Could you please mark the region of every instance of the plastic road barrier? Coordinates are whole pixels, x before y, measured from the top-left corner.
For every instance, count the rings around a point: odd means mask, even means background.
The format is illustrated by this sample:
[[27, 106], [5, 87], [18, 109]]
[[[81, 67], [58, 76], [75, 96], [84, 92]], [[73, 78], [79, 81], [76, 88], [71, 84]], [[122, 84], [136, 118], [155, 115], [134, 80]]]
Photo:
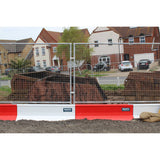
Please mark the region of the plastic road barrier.
[[85, 118], [90, 120], [97, 119], [102, 119], [119, 120], [124, 120], [128, 121], [133, 119], [133, 105], [123, 104], [76, 104], [76, 110], [75, 115], [76, 119], [83, 119]]
[[132, 105], [126, 104], [74, 104], [43, 104], [0, 104], [0, 120], [23, 120], [21, 119], [28, 120], [36, 120], [57, 121], [61, 120], [80, 119], [85, 119], [85, 118], [89, 120], [98, 119], [102, 119], [119, 120], [128, 121], [134, 119], [139, 118], [139, 115], [143, 112], [148, 112], [157, 113], [160, 109], [160, 104], [136, 104]]

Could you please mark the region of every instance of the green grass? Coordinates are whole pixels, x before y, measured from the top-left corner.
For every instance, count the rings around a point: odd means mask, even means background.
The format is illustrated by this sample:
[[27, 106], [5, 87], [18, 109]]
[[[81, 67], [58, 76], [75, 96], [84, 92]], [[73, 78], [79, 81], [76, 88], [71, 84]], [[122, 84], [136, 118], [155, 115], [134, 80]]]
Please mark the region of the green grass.
[[117, 86], [116, 84], [102, 84], [104, 85], [100, 85], [103, 90], [123, 90], [124, 89], [124, 85]]
[[11, 88], [7, 86], [2, 86], [1, 88], [0, 86], [0, 91], [4, 91], [12, 93], [11, 92]]
[[92, 77], [99, 77], [108, 76], [105, 74], [93, 74], [88, 76]]
[[3, 86], [1, 87], [0, 88], [0, 97], [4, 97], [8, 96], [11, 92], [11, 88], [10, 88], [7, 86]]
[[79, 71], [76, 71], [75, 75], [76, 73], [76, 76], [81, 77], [86, 77], [86, 75], [89, 77], [98, 77], [107, 76], [107, 74], [105, 74], [111, 71], [105, 72], [104, 71], [102, 72], [94, 72], [90, 70], [86, 70], [88, 69], [84, 70], [81, 70], [81, 75]]
[[11, 80], [13, 78], [6, 76], [2, 77], [1, 76], [0, 80]]

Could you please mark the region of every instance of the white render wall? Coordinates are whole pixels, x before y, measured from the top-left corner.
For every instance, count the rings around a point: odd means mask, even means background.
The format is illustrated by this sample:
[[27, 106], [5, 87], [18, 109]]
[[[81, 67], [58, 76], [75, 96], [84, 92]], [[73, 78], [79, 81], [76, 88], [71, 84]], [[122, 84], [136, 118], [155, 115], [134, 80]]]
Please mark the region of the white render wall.
[[[119, 34], [116, 33], [112, 31], [106, 31], [102, 32], [92, 33], [89, 39], [90, 44], [91, 43], [94, 43], [94, 41], [98, 41], [98, 43], [108, 43], [108, 39], [112, 39], [112, 43], [119, 43]], [[106, 55], [115, 54], [124, 53], [123, 45], [117, 46], [119, 45], [99, 45], [99, 47], [95, 47], [94, 45], [90, 45], [91, 48], [93, 48], [93, 52], [91, 53], [92, 57], [94, 55]], [[121, 42], [122, 44], [122, 41]]]
[[[42, 45], [37, 45], [39, 44], [35, 45], [34, 45], [33, 49], [34, 47], [34, 54], [35, 66], [37, 66], [37, 62], [39, 59], [40, 63], [40, 66], [43, 67], [43, 60], [46, 60], [46, 67], [51, 66], [50, 55], [50, 51], [51, 50], [47, 49], [47, 45], [46, 44]], [[44, 41], [42, 41], [39, 37], [37, 41], [35, 42], [37, 43], [44, 43]], [[42, 47], [45, 47], [45, 56], [42, 55]], [[36, 56], [36, 48], [39, 48], [39, 56]]]

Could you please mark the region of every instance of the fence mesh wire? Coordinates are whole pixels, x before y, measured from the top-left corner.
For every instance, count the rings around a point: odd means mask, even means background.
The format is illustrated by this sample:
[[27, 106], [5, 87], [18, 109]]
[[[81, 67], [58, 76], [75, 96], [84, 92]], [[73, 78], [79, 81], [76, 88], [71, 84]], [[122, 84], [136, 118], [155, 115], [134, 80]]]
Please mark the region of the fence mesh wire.
[[70, 44], [56, 44], [52, 43], [36, 44], [11, 44], [0, 44], [0, 61], [1, 59], [0, 66], [1, 73], [0, 78], [0, 98], [1, 102], [8, 102], [12, 101], [28, 103], [35, 103], [33, 102], [40, 103], [71, 103], [71, 94], [70, 96], [71, 88], [71, 70], [68, 64], [70, 61]]
[[[159, 103], [160, 101], [160, 65], [160, 60], [159, 44], [149, 43], [133, 43], [128, 44], [124, 43], [114, 44], [100, 43], [90, 44], [77, 43], [75, 48], [76, 52], [75, 61], [79, 62], [80, 59], [83, 60], [76, 68], [76, 76], [84, 77], [86, 81], [87, 85], [82, 87], [85, 93], [85, 99], [78, 100], [79, 93], [77, 83], [76, 86], [76, 103]], [[90, 59], [87, 57], [80, 58], [80, 50], [81, 46], [89, 48], [90, 55]], [[87, 78], [89, 79], [87, 83]]]
[[1, 103], [15, 102], [26, 103], [160, 103], [160, 54], [159, 50], [160, 44], [156, 43], [130, 44], [104, 44], [88, 44], [90, 43], [82, 44], [75, 43], [74, 51], [72, 48], [72, 44], [56, 44], [52, 43], [36, 44], [20, 44], [0, 43], [0, 99]]

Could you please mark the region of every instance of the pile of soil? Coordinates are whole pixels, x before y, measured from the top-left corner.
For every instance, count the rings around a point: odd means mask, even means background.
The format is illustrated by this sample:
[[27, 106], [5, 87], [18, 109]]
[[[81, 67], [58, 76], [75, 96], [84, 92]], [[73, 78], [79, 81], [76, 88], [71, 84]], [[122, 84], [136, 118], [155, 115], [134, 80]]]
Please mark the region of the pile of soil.
[[150, 122], [144, 122], [140, 120], [124, 121], [101, 120], [89, 120], [83, 119], [85, 120], [76, 120], [58, 121], [54, 121], [50, 122], [46, 121], [29, 121], [25, 120], [15, 121], [0, 121], [0, 133], [160, 133], [160, 122], [148, 123]]

